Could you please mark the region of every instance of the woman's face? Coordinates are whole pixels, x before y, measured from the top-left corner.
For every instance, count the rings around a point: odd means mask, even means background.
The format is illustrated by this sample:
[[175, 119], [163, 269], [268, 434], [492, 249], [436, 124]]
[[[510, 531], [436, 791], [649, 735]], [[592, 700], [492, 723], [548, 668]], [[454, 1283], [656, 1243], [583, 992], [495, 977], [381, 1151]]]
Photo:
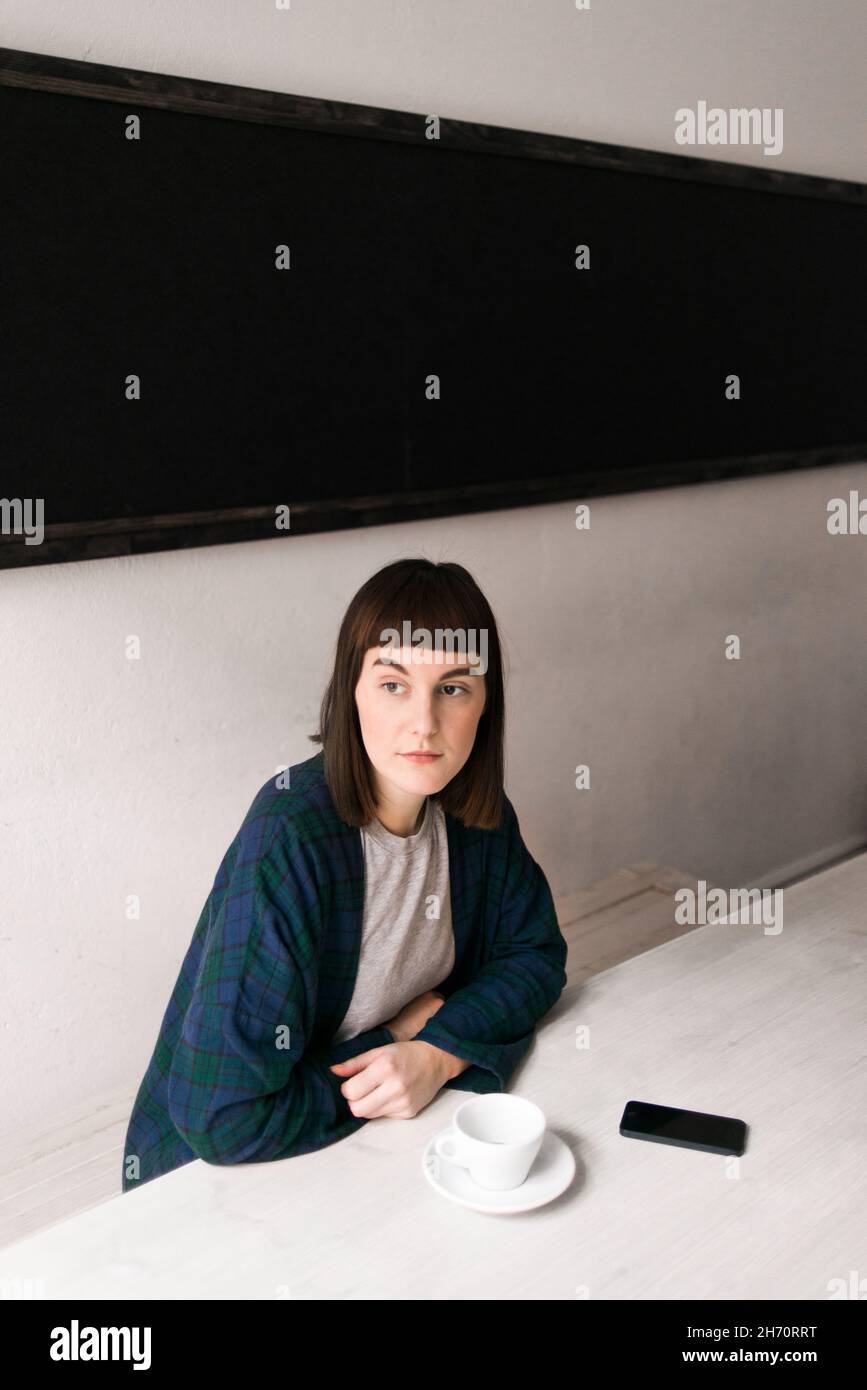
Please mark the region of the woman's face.
[[[479, 720], [486, 704], [486, 676], [478, 673], [479, 659], [431, 649], [388, 646], [367, 649], [355, 694], [365, 749], [386, 793], [391, 789], [409, 796], [422, 797], [439, 792], [464, 766], [472, 750]], [[426, 762], [405, 755], [420, 750], [440, 755]]]

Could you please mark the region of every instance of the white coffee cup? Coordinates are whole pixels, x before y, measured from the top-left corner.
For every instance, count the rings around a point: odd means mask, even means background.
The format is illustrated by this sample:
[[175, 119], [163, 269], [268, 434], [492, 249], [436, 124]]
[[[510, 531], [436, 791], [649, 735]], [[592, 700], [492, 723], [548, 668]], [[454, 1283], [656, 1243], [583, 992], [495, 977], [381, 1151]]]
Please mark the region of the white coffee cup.
[[474, 1182], [484, 1188], [502, 1190], [518, 1187], [526, 1178], [542, 1144], [546, 1128], [544, 1112], [531, 1101], [506, 1093], [490, 1093], [469, 1099], [461, 1104], [454, 1113], [451, 1128], [437, 1137], [434, 1147], [438, 1157], [467, 1168]]

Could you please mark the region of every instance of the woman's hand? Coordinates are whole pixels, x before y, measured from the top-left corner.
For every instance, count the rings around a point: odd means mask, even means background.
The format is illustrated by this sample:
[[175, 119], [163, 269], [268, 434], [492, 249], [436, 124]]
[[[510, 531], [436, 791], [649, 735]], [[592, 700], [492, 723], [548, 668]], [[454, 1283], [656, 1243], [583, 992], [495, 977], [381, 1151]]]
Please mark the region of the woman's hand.
[[333, 1072], [348, 1078], [340, 1087], [354, 1117], [370, 1119], [380, 1117], [412, 1118], [430, 1102], [451, 1075], [449, 1055], [426, 1042], [402, 1041], [367, 1051], [330, 1067]]
[[396, 1042], [412, 1040], [445, 1001], [442, 996], [429, 989], [417, 996], [401, 1009], [393, 1019], [386, 1021], [384, 1025], [393, 1035]]

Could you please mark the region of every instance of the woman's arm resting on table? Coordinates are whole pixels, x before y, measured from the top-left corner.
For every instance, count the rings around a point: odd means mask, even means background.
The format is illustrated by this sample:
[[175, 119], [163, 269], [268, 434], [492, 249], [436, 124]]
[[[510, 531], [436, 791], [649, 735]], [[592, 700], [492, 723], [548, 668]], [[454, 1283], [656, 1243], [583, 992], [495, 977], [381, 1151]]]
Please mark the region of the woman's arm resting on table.
[[240, 834], [227, 861], [227, 879], [208, 928], [207, 945], [184, 1008], [183, 1022], [168, 1072], [168, 1108], [172, 1123], [195, 1154], [210, 1163], [227, 1164], [275, 1160], [320, 1149], [358, 1128], [364, 1121], [352, 1114], [328, 1061], [389, 1046], [394, 1040], [386, 1029], [373, 1029], [332, 1049], [311, 1049], [309, 1043], [316, 978], [318, 909], [304, 872], [303, 851], [286, 825], [264, 848], [256, 839], [255, 822]]
[[566, 982], [567, 945], [560, 930], [547, 880], [523, 843], [515, 810], [506, 798], [506, 837], [491, 851], [491, 890], [501, 890], [495, 930], [488, 959], [469, 984], [451, 994], [414, 1040], [430, 1042], [469, 1064], [458, 1088], [474, 1090], [505, 1090], [513, 1072], [531, 1046], [536, 1023], [554, 1006]]
[[340, 1088], [354, 1115], [366, 1119], [381, 1117], [412, 1118], [431, 1101], [449, 1078], [465, 1065], [443, 1050], [428, 1043], [410, 1039], [332, 1065], [333, 1072], [345, 1078]]

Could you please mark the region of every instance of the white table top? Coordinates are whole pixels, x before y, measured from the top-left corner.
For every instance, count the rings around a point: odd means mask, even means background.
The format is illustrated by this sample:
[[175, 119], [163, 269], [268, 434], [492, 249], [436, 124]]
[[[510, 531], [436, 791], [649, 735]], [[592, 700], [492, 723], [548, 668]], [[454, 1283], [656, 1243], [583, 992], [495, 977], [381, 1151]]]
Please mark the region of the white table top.
[[[0, 1251], [0, 1285], [9, 1297], [34, 1286], [44, 1298], [541, 1299], [830, 1298], [829, 1281], [864, 1272], [867, 1244], [867, 863], [866, 853], [784, 891], [784, 930], [773, 936], [760, 925], [706, 925], [566, 990], [538, 1029], [536, 1043], [510, 1088], [535, 1100], [577, 1157], [577, 1172], [570, 1189], [548, 1205], [528, 1213], [495, 1216], [468, 1210], [437, 1195], [422, 1173], [421, 1151], [469, 1093], [443, 1091], [413, 1120], [377, 1118], [349, 1137], [315, 1153], [271, 1163], [220, 1167], [197, 1161]], [[620, 1137], [617, 1127], [629, 1098], [737, 1116], [749, 1124], [747, 1150], [740, 1160]], [[576, 1047], [578, 1028], [589, 1028], [589, 1047]]]

